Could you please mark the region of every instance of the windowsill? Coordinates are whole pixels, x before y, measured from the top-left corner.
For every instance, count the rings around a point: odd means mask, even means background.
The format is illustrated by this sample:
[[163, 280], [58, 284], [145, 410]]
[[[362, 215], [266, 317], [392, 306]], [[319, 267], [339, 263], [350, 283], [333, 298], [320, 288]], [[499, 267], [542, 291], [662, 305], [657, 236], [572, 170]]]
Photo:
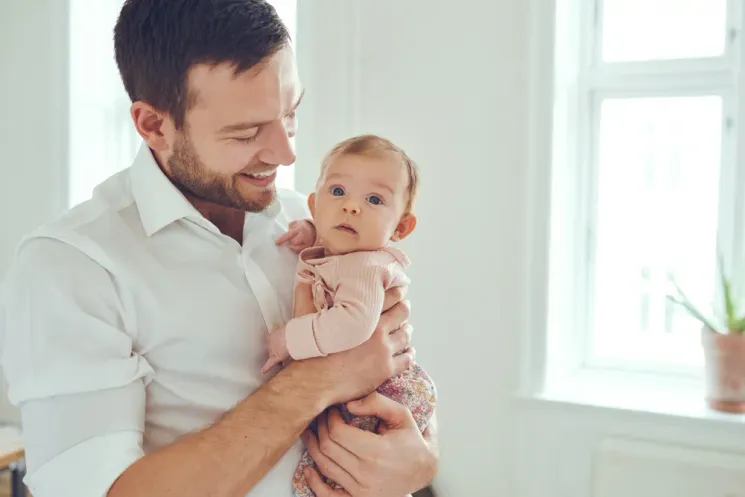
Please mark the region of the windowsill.
[[710, 408], [705, 401], [703, 381], [697, 378], [668, 377], [658, 374], [595, 370], [585, 370], [561, 382], [552, 383], [540, 392], [520, 396], [535, 401], [649, 414], [703, 421], [708, 423], [745, 425], [745, 414], [731, 414], [717, 411]]

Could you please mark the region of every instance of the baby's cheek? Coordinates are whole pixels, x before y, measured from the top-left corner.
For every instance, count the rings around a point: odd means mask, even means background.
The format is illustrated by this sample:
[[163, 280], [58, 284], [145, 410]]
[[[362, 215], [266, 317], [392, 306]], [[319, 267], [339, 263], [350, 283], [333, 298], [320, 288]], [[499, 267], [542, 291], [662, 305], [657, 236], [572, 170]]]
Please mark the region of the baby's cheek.
[[374, 231], [374, 236], [377, 244], [382, 245], [388, 242], [392, 234], [395, 229], [395, 224], [387, 217], [382, 217], [377, 220]]

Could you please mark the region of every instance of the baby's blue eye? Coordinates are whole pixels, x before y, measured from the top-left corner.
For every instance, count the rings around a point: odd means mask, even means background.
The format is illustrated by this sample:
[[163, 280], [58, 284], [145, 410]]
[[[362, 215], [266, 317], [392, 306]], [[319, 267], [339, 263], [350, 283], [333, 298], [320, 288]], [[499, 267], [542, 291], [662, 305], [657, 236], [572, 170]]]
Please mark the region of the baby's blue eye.
[[332, 188], [331, 192], [333, 196], [343, 196], [344, 194], [345, 193], [343, 188], [338, 186]]
[[375, 195], [372, 195], [368, 197], [368, 202], [369, 202], [374, 205], [381, 205], [383, 202], [381, 198], [379, 196]]

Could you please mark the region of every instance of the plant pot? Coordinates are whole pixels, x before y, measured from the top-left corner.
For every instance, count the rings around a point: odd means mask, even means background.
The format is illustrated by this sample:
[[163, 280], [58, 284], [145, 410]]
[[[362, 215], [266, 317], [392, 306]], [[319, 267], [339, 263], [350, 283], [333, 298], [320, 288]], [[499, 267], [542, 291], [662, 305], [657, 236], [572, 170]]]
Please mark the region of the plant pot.
[[739, 334], [721, 334], [705, 328], [702, 334], [702, 342], [705, 360], [706, 400], [711, 408], [720, 411], [732, 413], [745, 413], [745, 335]]

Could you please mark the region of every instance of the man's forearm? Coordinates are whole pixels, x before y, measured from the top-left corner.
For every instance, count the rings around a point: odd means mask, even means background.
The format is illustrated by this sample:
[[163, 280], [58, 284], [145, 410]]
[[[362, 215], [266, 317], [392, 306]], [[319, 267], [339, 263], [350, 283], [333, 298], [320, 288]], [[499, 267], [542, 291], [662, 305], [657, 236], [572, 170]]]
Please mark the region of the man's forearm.
[[124, 472], [109, 491], [108, 497], [164, 497], [243, 496], [266, 474], [299, 437], [308, 425], [326, 406], [318, 386], [311, 384], [313, 376], [305, 374], [304, 368], [295, 362], [282, 371], [263, 387], [229, 411], [210, 428], [185, 436], [178, 441], [143, 457]]

